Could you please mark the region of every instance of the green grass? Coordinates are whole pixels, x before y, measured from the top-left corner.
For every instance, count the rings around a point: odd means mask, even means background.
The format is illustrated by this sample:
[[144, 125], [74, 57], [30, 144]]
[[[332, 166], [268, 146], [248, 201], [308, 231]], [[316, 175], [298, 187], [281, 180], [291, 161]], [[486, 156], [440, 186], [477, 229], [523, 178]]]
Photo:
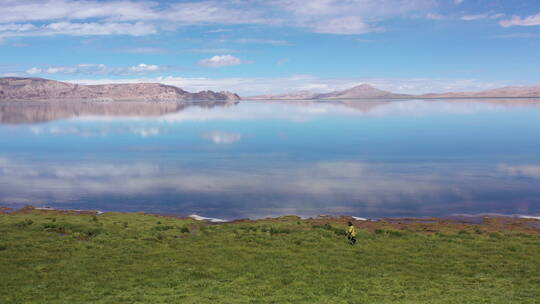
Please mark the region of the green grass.
[[435, 233], [421, 233], [410, 229], [396, 230], [382, 225], [375, 230], [360, 229], [357, 246], [349, 246], [341, 233], [346, 227], [341, 223], [322, 224], [290, 217], [274, 220], [216, 225], [209, 225], [191, 220], [160, 217], [138, 214], [71, 215], [34, 211], [26, 214], [0, 214], [0, 303], [431, 303], [505, 303], [540, 303], [540, 234], [506, 231], [484, 232], [473, 229]]

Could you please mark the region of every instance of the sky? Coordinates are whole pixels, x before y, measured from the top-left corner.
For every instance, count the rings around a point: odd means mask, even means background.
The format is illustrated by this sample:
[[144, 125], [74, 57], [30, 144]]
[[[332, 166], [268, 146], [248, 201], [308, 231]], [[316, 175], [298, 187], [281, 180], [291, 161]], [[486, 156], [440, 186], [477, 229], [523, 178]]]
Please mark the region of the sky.
[[37, 77], [88, 84], [139, 82], [156, 82], [174, 85], [189, 91], [212, 90], [229, 90], [244, 96], [305, 90], [324, 92], [344, 89], [363, 83], [398, 93], [421, 93], [488, 89], [509, 85], [540, 85], [540, 2], [536, 0], [513, 1], [501, 0], [233, 0], [210, 1], [47, 0], [0, 0], [0, 76]]

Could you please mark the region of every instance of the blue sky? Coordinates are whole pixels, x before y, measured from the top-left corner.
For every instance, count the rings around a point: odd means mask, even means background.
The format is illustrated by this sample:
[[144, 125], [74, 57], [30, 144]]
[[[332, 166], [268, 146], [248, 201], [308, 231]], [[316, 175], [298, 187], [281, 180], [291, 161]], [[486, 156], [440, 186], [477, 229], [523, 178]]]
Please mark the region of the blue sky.
[[487, 89], [507, 85], [538, 85], [540, 68], [540, 3], [536, 0], [523, 1], [483, 0], [282, 0], [162, 1], [129, 1], [125, 0], [91, 1], [58, 0], [40, 1], [0, 0], [0, 76], [32, 76], [90, 84], [112, 82], [158, 82], [176, 85], [191, 91], [207, 89], [235, 91], [243, 95], [274, 93], [302, 90], [329, 91], [366, 83], [397, 92], [415, 93]]

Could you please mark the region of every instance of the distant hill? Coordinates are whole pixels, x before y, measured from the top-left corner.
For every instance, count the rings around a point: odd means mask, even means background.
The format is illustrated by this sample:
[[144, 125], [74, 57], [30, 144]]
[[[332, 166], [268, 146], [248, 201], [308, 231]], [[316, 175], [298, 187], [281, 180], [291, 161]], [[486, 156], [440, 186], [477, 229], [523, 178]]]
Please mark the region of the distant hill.
[[371, 86], [367, 84], [362, 84], [343, 91], [337, 91], [324, 94], [319, 94], [315, 95], [314, 99], [369, 99], [392, 98], [402, 98], [411, 97], [411, 95], [400, 94], [396, 94], [386, 91], [380, 90]]
[[317, 94], [309, 91], [300, 91], [296, 92], [293, 92], [284, 94], [272, 95], [260, 95], [248, 97], [245, 97], [252, 100], [272, 100], [276, 99], [283, 100], [307, 100], [314, 99], [314, 97], [319, 94]]
[[420, 95], [416, 97], [425, 98], [490, 98], [523, 98], [540, 97], [540, 86], [509, 86], [500, 88], [488, 90], [473, 92], [458, 92], [436, 93], [432, 93]]
[[366, 84], [362, 84], [346, 90], [320, 94], [314, 93], [307, 91], [275, 95], [263, 95], [247, 97], [245, 99], [260, 100], [302, 100], [325, 99], [388, 99], [411, 98], [423, 98], [427, 99], [434, 98], [528, 98], [535, 97], [540, 98], [540, 86], [510, 86], [489, 90], [473, 92], [463, 92], [431, 93], [419, 95], [398, 94], [378, 89]]
[[225, 101], [229, 100], [233, 101], [241, 99], [238, 95], [230, 92], [223, 92], [203, 91], [196, 93], [191, 93], [174, 86], [155, 83], [117, 84], [93, 85], [82, 85], [39, 78], [28, 78], [8, 77], [6, 78], [0, 78], [0, 101], [13, 101], [36, 100], [42, 101], [55, 100], [120, 101], [211, 101], [218, 100]]
[[[142, 83], [91, 85], [83, 85], [39, 78], [0, 77], [0, 101], [51, 101], [66, 100], [89, 101], [236, 101], [241, 99], [237, 94], [226, 91], [219, 92], [205, 91], [194, 93], [188, 92], [174, 86], [156, 83]], [[419, 95], [398, 94], [378, 89], [367, 84], [362, 84], [346, 90], [326, 93], [315, 93], [308, 91], [302, 91], [284, 94], [250, 96], [245, 99], [260, 100], [307, 100], [324, 99], [328, 100], [343, 99], [365, 99], [438, 98], [523, 98], [540, 97], [540, 86], [510, 86], [489, 90], [473, 92], [461, 92], [431, 93]]]
[[367, 84], [362, 84], [346, 90], [327, 93], [315, 93], [308, 91], [302, 91], [276, 95], [262, 95], [246, 97], [246, 99], [258, 100], [299, 100], [322, 99], [373, 99], [396, 98], [404, 98], [411, 97], [411, 95], [397, 94], [377, 89]]

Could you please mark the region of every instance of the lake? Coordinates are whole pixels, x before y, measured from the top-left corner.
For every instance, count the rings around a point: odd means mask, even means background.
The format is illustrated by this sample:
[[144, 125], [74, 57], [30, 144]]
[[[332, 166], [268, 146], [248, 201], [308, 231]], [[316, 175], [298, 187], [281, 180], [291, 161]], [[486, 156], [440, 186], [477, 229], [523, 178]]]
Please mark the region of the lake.
[[246, 101], [238, 103], [202, 103], [198, 104], [117, 102], [113, 103], [38, 103], [0, 103], [0, 205], [19, 208], [27, 204], [67, 209], [87, 209], [107, 211], [133, 211], [185, 215], [194, 214], [225, 219], [256, 218], [293, 214], [305, 217], [321, 215], [349, 215], [368, 218], [395, 217], [419, 217], [491, 213], [511, 215], [540, 215], [540, 99], [483, 99], [479, 100], [430, 100]]

